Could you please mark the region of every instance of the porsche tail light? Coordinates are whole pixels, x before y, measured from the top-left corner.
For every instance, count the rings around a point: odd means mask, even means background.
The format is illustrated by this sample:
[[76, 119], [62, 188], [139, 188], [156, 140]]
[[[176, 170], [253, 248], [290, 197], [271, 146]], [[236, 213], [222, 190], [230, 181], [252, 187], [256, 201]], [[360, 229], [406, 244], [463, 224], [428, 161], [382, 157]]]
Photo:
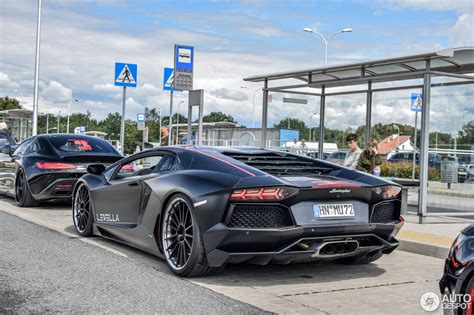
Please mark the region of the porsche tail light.
[[70, 163], [54, 162], [38, 162], [37, 161], [36, 166], [38, 169], [53, 170], [58, 170], [75, 169], [76, 167], [75, 165]]
[[238, 189], [233, 191], [230, 197], [231, 201], [277, 201], [282, 200], [288, 198], [297, 194], [298, 189], [290, 187], [262, 187], [258, 188], [252, 188]]

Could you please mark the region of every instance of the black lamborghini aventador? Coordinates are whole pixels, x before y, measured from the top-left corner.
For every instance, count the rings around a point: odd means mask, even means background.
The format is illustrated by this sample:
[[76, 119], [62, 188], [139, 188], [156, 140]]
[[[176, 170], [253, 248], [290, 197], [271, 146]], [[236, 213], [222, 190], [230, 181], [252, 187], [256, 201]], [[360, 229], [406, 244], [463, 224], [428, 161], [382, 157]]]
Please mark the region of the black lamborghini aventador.
[[85, 174], [87, 165], [101, 163], [109, 165], [124, 157], [110, 144], [104, 140], [88, 136], [69, 134], [50, 134], [34, 136], [22, 142], [14, 151], [9, 145], [2, 148], [3, 156], [0, 160], [0, 192], [14, 196], [17, 204], [22, 207], [35, 206], [39, 201], [52, 200], [71, 200], [72, 190], [78, 178]]
[[128, 157], [106, 168], [101, 165], [89, 165], [88, 174], [79, 179], [74, 189], [73, 202], [73, 219], [76, 230], [80, 235], [87, 236], [94, 234], [135, 246], [165, 259], [171, 270], [179, 276], [202, 276], [216, 273], [227, 263], [248, 262], [258, 264], [276, 263], [285, 264], [293, 262], [320, 259], [336, 260], [343, 263], [358, 264], [369, 263], [394, 250], [399, 244], [395, 237], [404, 222], [399, 213], [405, 205], [401, 197], [401, 186], [383, 179], [326, 162], [288, 153], [254, 148], [165, 147], [145, 151]]

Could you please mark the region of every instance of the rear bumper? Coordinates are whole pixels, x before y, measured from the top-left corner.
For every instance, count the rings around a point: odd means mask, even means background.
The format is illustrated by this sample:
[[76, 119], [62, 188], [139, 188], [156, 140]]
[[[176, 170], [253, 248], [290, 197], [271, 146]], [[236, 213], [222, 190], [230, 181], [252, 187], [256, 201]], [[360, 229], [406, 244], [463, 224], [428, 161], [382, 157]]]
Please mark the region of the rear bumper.
[[[395, 237], [404, 222], [395, 222], [391, 224], [363, 224], [328, 226], [301, 226], [279, 229], [231, 229], [223, 224], [218, 224], [203, 235], [209, 266], [220, 266], [226, 263], [237, 263], [246, 262], [265, 265], [271, 262], [284, 264], [298, 261], [332, 259], [361, 255], [378, 250], [388, 253], [392, 252], [399, 244]], [[340, 244], [358, 244], [347, 251], [328, 253], [323, 252], [323, 248], [329, 244]]]
[[[77, 181], [83, 174], [75, 173], [67, 175], [71, 175], [63, 178], [58, 178], [50, 182], [47, 180], [51, 180], [45, 176], [42, 178], [35, 178], [35, 185], [36, 191], [32, 189], [32, 194], [35, 199], [43, 201], [50, 200], [67, 200], [72, 198], [73, 189]], [[31, 188], [31, 181], [30, 186]]]

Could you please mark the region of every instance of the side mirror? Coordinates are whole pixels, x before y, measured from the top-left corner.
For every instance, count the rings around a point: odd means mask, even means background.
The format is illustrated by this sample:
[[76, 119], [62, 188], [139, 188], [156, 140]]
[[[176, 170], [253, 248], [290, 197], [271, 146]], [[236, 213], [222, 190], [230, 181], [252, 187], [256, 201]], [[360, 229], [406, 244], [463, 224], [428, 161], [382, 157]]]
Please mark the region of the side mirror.
[[92, 164], [87, 167], [87, 173], [95, 175], [101, 175], [105, 170], [106, 169], [104, 165], [102, 164]]
[[6, 155], [12, 156], [13, 151], [11, 147], [8, 145], [4, 146], [2, 149], [2, 153], [4, 154], [8, 154]]

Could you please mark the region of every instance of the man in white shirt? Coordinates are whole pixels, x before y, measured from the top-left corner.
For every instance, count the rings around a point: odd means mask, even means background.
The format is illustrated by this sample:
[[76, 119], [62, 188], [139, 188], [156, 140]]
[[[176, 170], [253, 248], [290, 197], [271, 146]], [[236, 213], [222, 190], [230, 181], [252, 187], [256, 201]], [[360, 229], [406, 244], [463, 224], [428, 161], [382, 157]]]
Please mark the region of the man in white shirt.
[[347, 153], [346, 154], [343, 164], [346, 167], [353, 169], [355, 169], [362, 151], [359, 147], [358, 144], [358, 138], [356, 134], [350, 133], [346, 138], [346, 143], [349, 149]]

